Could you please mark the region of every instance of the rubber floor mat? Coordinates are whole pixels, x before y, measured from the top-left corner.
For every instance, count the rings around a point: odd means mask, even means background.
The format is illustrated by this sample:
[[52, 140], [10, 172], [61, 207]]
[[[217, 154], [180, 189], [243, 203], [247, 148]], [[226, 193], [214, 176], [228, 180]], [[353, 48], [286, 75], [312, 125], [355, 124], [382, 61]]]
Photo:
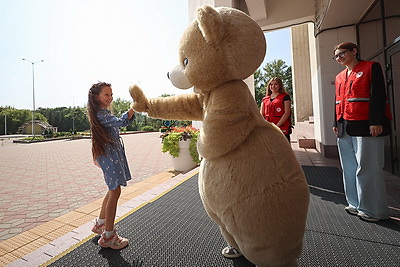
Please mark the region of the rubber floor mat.
[[[221, 251], [226, 245], [216, 224], [210, 220], [203, 208], [198, 192], [197, 180], [199, 176], [195, 175], [167, 193], [137, 210], [118, 222], [119, 232], [122, 236], [128, 238], [130, 243], [127, 247], [119, 251], [100, 248], [97, 243], [99, 236], [90, 239], [71, 250], [53, 259], [48, 266], [116, 266], [147, 267], [248, 267], [255, 266], [244, 258], [226, 259], [221, 255]], [[321, 167], [303, 166], [310, 188], [310, 204], [304, 241], [303, 252], [298, 262], [299, 266], [400, 266], [400, 226], [391, 220], [384, 221], [377, 223], [370, 223], [362, 221], [355, 216], [350, 216], [344, 211], [345, 201], [342, 182], [341, 173], [336, 167]]]

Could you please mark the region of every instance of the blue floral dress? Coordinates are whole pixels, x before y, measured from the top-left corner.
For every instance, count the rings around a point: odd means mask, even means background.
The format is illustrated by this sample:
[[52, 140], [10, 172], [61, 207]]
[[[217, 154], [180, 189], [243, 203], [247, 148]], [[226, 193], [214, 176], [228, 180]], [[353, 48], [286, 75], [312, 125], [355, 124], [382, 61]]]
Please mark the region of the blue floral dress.
[[102, 125], [106, 127], [107, 130], [109, 130], [113, 143], [105, 147], [105, 155], [100, 155], [97, 160], [104, 174], [104, 178], [109, 190], [115, 190], [119, 185], [126, 186], [128, 182], [126, 181], [131, 180], [131, 176], [122, 141], [119, 134], [119, 127], [123, 127], [127, 125], [133, 121], [135, 117], [134, 114], [130, 120], [128, 118], [128, 112], [124, 113], [120, 119], [111, 114], [110, 110], [104, 109], [100, 109], [97, 114], [97, 116]]

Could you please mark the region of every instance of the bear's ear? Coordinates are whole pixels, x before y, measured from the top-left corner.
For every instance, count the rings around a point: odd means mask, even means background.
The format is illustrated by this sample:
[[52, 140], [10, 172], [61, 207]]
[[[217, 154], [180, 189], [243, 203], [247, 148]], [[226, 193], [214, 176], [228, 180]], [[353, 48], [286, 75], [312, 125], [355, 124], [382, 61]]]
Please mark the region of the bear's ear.
[[197, 9], [196, 15], [198, 23], [199, 28], [204, 38], [207, 43], [213, 45], [217, 45], [220, 41], [222, 39], [224, 30], [222, 17], [220, 15], [215, 9], [208, 5], [204, 5], [203, 7]]

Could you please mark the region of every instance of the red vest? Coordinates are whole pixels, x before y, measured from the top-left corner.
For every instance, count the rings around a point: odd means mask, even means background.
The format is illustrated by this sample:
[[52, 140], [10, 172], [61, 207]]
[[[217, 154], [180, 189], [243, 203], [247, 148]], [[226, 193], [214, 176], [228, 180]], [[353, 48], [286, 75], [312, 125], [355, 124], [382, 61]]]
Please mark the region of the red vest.
[[[263, 115], [266, 120], [275, 124], [277, 124], [285, 112], [284, 99], [287, 94], [285, 93], [280, 93], [278, 96], [271, 101], [271, 97], [267, 96], [262, 99], [263, 103]], [[285, 135], [287, 134], [291, 134], [291, 118], [289, 115], [289, 118], [279, 127]]]
[[[346, 77], [347, 68], [340, 72], [336, 77], [335, 85], [336, 89], [336, 118], [337, 122], [341, 118], [351, 121], [358, 120], [368, 120], [369, 118], [370, 82], [371, 84], [371, 69], [374, 62], [368, 61], [360, 61], [353, 69], [349, 77]], [[391, 118], [389, 106], [387, 102], [386, 109], [386, 115]]]

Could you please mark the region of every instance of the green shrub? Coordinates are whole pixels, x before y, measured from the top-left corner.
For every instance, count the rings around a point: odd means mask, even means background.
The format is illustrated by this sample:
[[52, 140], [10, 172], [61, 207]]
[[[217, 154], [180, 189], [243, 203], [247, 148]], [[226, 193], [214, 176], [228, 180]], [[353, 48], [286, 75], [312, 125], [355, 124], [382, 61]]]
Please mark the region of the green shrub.
[[146, 125], [142, 127], [141, 130], [144, 131], [151, 132], [156, 130], [151, 126], [147, 125]]

